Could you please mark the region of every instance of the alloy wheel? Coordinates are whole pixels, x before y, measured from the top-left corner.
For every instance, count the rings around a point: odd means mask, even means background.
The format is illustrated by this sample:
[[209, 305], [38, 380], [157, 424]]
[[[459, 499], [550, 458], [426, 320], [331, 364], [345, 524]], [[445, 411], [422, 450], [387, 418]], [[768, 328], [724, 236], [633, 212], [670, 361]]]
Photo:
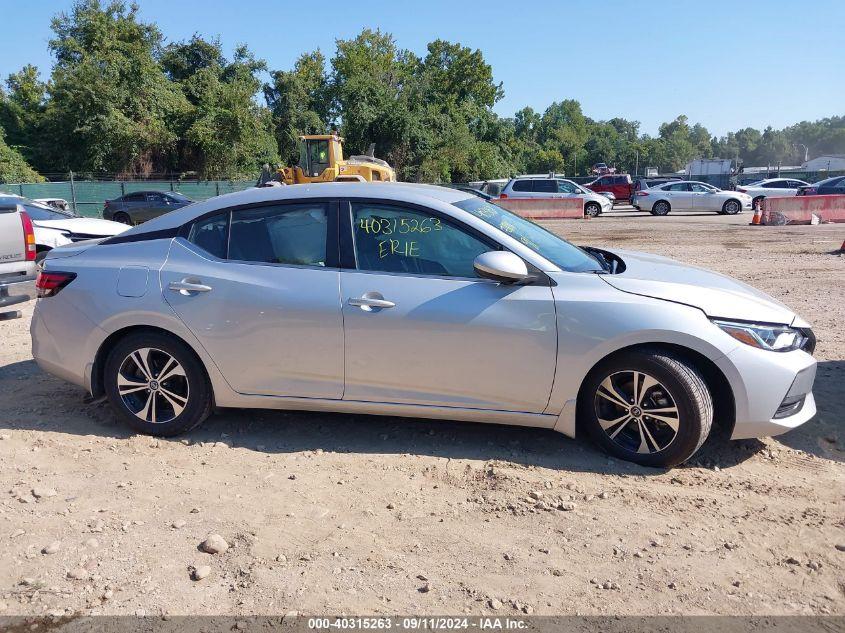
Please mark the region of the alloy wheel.
[[640, 371], [626, 370], [611, 374], [600, 383], [594, 398], [595, 413], [600, 426], [608, 438], [625, 450], [642, 454], [656, 453], [667, 448], [677, 436], [680, 423], [680, 414], [675, 400], [667, 388], [651, 375]]
[[732, 215], [739, 211], [739, 204], [733, 200], [729, 200], [725, 205], [725, 212]]
[[162, 424], [172, 421], [183, 412], [188, 403], [190, 392], [190, 387], [185, 370], [179, 362], [169, 353], [153, 348], [140, 348], [127, 355], [120, 365], [117, 378], [118, 393], [125, 407], [134, 415], [143, 421], [155, 424]]

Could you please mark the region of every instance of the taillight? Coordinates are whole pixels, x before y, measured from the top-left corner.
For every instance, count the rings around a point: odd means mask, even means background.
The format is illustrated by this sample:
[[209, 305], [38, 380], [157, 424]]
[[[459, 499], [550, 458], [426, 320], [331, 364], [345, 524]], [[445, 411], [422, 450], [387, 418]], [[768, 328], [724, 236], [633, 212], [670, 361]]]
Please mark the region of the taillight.
[[508, 194], [504, 193], [501, 193], [499, 197], [501, 199], [506, 199], [508, 198]]
[[637, 191], [635, 195], [644, 197], [649, 195], [647, 192], [643, 191]]
[[25, 257], [26, 261], [34, 261], [36, 258], [36, 245], [33, 225], [31, 220], [27, 213], [21, 210], [20, 215], [23, 227], [25, 243]]
[[62, 289], [70, 283], [76, 278], [77, 274], [70, 272], [48, 271], [41, 270], [38, 274], [36, 281], [36, 285], [37, 297], [41, 298], [55, 296]]
[[738, 187], [736, 190], [741, 193], [747, 193], [747, 189]]

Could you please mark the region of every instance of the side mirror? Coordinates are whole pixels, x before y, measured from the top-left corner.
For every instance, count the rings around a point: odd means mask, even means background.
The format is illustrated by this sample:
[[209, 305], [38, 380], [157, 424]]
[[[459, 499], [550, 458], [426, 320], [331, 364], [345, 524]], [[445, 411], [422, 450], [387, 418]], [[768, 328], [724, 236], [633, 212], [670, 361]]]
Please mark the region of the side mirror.
[[532, 279], [525, 262], [515, 254], [505, 251], [488, 251], [477, 256], [474, 261], [474, 269], [480, 277], [494, 280], [503, 283], [513, 283], [522, 282]]

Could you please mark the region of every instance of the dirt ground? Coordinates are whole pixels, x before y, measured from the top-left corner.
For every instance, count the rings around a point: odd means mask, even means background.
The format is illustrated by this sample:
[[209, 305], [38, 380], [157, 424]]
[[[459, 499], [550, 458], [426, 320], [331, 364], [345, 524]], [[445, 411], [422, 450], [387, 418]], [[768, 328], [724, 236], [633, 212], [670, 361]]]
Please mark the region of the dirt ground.
[[[781, 299], [814, 324], [818, 338], [817, 417], [799, 429], [775, 439], [730, 442], [717, 431], [690, 464], [665, 473], [608, 459], [584, 439], [572, 440], [548, 431], [475, 424], [291, 412], [225, 410], [185, 438], [158, 440], [131, 434], [103, 404], [86, 405], [81, 390], [42, 373], [31, 359], [27, 308], [22, 319], [0, 323], [0, 614], [326, 614], [808, 614], [845, 613], [845, 257], [833, 254], [845, 238], [845, 225], [748, 228], [749, 216], [675, 215], [662, 218], [621, 210], [593, 220], [552, 222], [550, 227], [577, 243], [650, 251], [733, 275]], [[220, 534], [230, 546], [224, 553], [206, 554], [197, 547], [211, 533]], [[192, 568], [208, 576], [192, 581]]]

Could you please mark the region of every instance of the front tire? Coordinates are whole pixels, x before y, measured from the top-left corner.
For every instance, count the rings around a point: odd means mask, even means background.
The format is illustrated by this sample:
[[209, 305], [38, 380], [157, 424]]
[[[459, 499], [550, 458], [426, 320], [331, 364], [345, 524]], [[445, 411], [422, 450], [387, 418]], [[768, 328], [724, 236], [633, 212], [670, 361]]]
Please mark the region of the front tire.
[[205, 420], [211, 412], [213, 398], [210, 385], [201, 363], [190, 349], [176, 338], [155, 332], [145, 332], [130, 335], [119, 341], [110, 352], [105, 363], [104, 383], [107, 396], [116, 413], [131, 427], [141, 433], [167, 437], [187, 432]]
[[584, 210], [585, 216], [592, 217], [596, 217], [602, 213], [601, 206], [597, 203], [591, 202], [586, 204]]
[[739, 201], [731, 199], [726, 201], [723, 205], [722, 209], [722, 213], [728, 215], [735, 215], [741, 211], [742, 207]]
[[654, 204], [651, 210], [651, 214], [657, 216], [663, 216], [667, 215], [671, 210], [671, 206], [668, 202], [664, 200], [660, 200]]
[[578, 408], [579, 416], [593, 440], [609, 453], [621, 459], [652, 467], [672, 467], [689, 459], [700, 447], [708, 436], [713, 421], [713, 405], [711, 393], [698, 370], [683, 357], [657, 349], [642, 349], [619, 354], [600, 363], [588, 376], [581, 391]]

